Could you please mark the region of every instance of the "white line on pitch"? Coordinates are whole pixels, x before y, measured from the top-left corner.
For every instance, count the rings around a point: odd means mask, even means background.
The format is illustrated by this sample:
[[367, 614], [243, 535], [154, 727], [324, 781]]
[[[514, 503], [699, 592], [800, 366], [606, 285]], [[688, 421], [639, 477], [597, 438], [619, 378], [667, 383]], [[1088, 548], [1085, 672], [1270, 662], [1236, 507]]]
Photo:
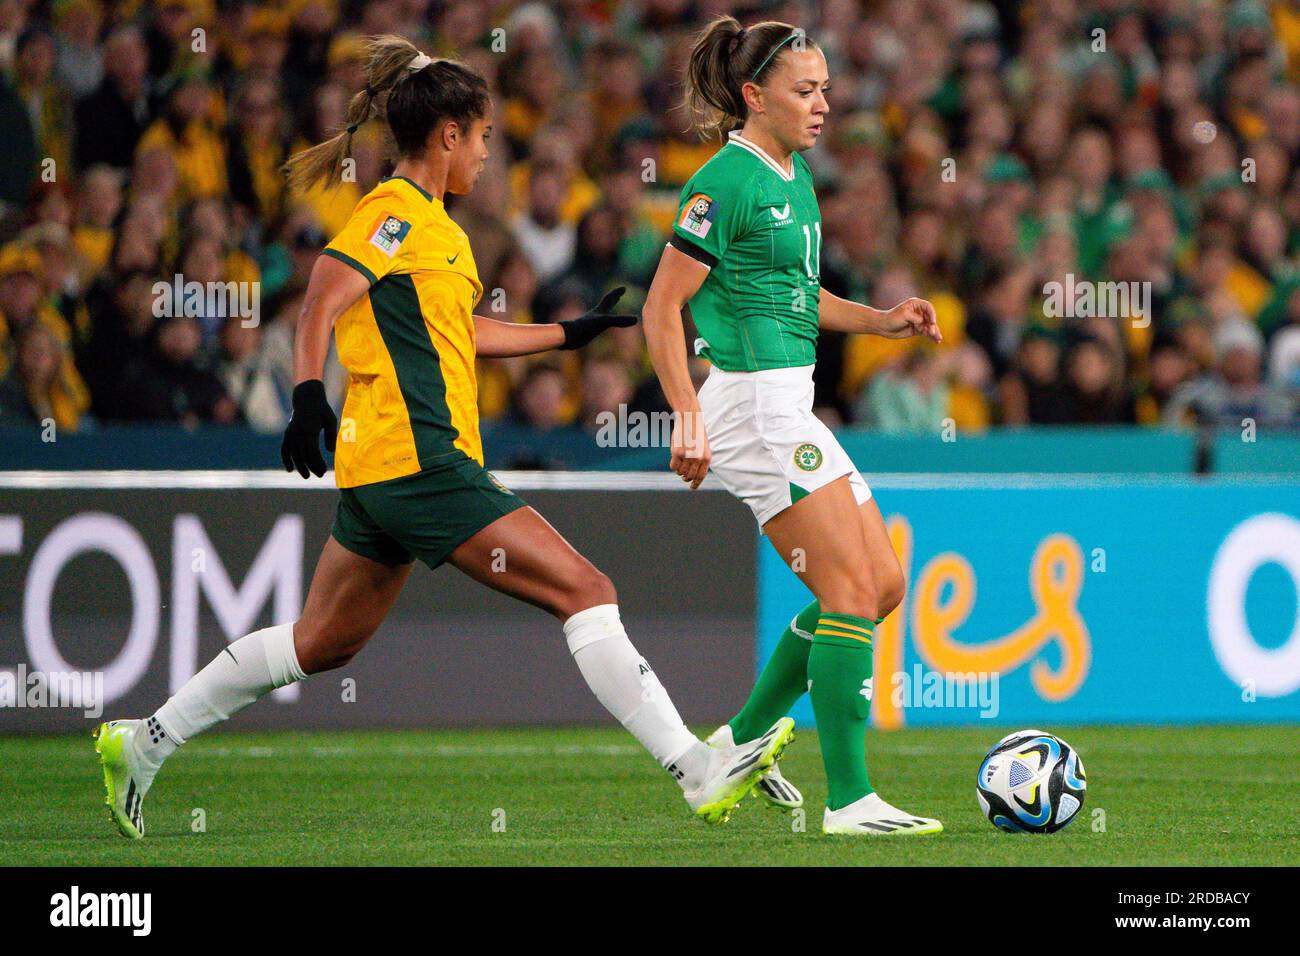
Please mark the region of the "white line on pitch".
[[371, 749], [359, 747], [337, 746], [275, 747], [251, 745], [243, 747], [224, 747], [206, 748], [194, 751], [195, 756], [270, 758], [300, 755], [345, 757], [354, 755], [459, 757], [476, 756], [505, 757], [538, 757], [579, 755], [622, 756], [642, 753], [641, 748], [629, 745], [568, 745], [546, 746], [520, 745], [477, 745], [381, 746]]

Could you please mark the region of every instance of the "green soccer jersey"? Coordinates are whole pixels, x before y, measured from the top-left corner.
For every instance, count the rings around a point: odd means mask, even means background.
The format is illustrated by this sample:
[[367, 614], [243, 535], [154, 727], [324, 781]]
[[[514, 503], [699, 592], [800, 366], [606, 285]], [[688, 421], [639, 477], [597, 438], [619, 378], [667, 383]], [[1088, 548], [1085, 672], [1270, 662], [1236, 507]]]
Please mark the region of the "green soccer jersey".
[[814, 364], [818, 332], [819, 264], [821, 245], [821, 218], [809, 167], [800, 154], [793, 154], [791, 176], [761, 149], [733, 132], [728, 143], [685, 184], [671, 244], [710, 267], [710, 273], [688, 305], [699, 335], [695, 351], [724, 371], [752, 371]]

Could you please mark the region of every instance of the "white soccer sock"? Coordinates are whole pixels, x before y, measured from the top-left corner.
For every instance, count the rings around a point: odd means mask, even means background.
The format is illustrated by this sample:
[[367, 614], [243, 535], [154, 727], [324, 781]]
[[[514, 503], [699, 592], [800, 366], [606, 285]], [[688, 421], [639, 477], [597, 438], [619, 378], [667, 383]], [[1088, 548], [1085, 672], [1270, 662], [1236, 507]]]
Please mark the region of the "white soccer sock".
[[271, 691], [306, 677], [299, 664], [293, 642], [293, 623], [288, 623], [256, 631], [232, 643], [170, 698], [146, 723], [146, 735], [136, 735], [141, 755], [149, 763], [158, 765], [180, 745], [217, 723], [224, 720]]
[[563, 624], [569, 648], [585, 680], [602, 705], [688, 790], [698, 786], [706, 769], [709, 749], [686, 728], [663, 685], [628, 639], [615, 604], [593, 606], [574, 615]]

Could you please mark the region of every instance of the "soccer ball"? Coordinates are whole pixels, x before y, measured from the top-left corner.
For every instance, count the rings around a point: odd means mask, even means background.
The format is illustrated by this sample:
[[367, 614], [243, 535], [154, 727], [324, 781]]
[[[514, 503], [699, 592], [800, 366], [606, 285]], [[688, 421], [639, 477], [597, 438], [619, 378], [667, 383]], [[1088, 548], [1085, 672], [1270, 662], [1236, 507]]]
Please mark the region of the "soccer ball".
[[1036, 729], [1027, 729], [1007, 735], [991, 749], [980, 764], [977, 776], [977, 796], [982, 811], [994, 826], [1007, 832], [1052, 833], [1063, 828], [1078, 815], [1085, 798], [1086, 780], [1084, 768], [1078, 753], [1058, 737]]

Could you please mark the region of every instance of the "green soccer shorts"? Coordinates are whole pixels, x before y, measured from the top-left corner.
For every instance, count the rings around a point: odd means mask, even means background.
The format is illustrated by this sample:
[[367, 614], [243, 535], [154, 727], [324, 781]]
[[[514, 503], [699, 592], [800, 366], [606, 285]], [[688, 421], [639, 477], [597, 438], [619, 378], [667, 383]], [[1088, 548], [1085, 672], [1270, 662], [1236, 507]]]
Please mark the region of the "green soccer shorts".
[[395, 479], [342, 489], [331, 536], [351, 552], [387, 565], [403, 565], [418, 557], [432, 569], [442, 565], [457, 547], [503, 516], [526, 504], [471, 458]]

